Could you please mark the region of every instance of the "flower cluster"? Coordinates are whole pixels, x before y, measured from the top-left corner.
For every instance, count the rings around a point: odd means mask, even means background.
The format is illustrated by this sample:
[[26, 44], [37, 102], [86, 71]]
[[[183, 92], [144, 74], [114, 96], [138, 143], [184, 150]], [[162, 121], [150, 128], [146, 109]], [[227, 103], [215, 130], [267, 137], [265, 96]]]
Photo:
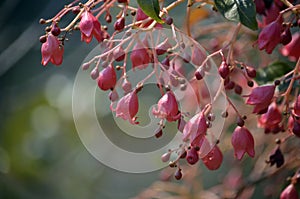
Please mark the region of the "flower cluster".
[[[159, 120], [157, 129], [153, 131], [153, 136], [160, 139], [165, 131], [165, 123], [177, 123], [177, 129], [181, 134], [181, 143], [177, 148], [171, 149], [160, 158], [172, 168], [177, 168], [173, 176], [178, 180], [185, 177], [181, 164], [184, 162], [191, 165], [201, 162], [210, 170], [215, 170], [221, 168], [223, 161], [223, 152], [231, 151], [231, 157], [241, 161], [245, 155], [254, 158], [257, 151], [255, 145], [261, 141], [256, 139], [260, 132], [254, 131], [250, 120], [257, 120], [257, 127], [262, 128], [266, 134], [273, 134], [278, 137], [275, 148], [270, 154], [267, 163], [278, 168], [287, 163], [286, 152], [284, 143], [291, 137], [300, 137], [300, 99], [299, 90], [300, 60], [299, 5], [291, 1], [269, 0], [255, 0], [256, 13], [260, 16], [257, 44], [259, 49], [271, 54], [275, 51], [276, 47], [280, 45], [280, 53], [292, 62], [296, 62], [295, 67], [284, 74], [279, 71], [264, 75], [264, 84], [259, 85], [263, 72], [268, 73], [268, 67], [261, 69], [248, 61], [239, 61], [238, 57], [244, 49], [238, 41], [241, 28], [240, 24], [235, 28], [230, 41], [223, 41], [222, 45], [211, 39], [207, 48], [218, 49], [208, 53], [191, 36], [190, 21], [186, 21], [188, 37], [173, 24], [173, 20], [169, 15], [169, 11], [183, 1], [177, 0], [165, 7], [165, 1], [157, 2], [158, 6], [154, 10], [137, 7], [132, 6], [128, 0], [96, 1], [89, 0], [85, 3], [79, 3], [75, 1], [67, 6], [52, 19], [39, 21], [43, 24], [50, 24], [45, 30], [45, 35], [40, 37], [42, 58], [42, 65], [46, 66], [50, 62], [55, 65], [61, 65], [63, 61], [64, 46], [71, 32], [79, 30], [81, 34], [81, 41], [88, 44], [94, 41], [101, 43], [98, 55], [82, 65], [82, 69], [90, 71], [90, 75], [102, 92], [106, 92], [111, 104], [110, 109], [116, 116], [134, 125], [138, 125], [140, 97], [144, 86], [150, 78], [155, 78], [159, 95], [157, 102], [152, 109], [152, 115]], [[227, 133], [225, 128], [220, 137], [213, 129], [219, 121], [218, 116], [231, 122], [232, 133]], [[281, 192], [281, 198], [299, 198], [295, 187], [297, 182], [295, 180]], [[136, 73], [147, 70], [152, 71], [134, 85], [129, 72]], [[70, 11], [76, 16], [65, 28], [60, 27], [60, 19]], [[221, 96], [225, 99], [227, 105], [223, 109], [221, 113], [213, 108]], [[192, 4], [187, 6], [188, 17], [192, 18], [190, 8], [196, 4], [200, 7], [208, 2], [196, 1], [187, 1]], [[236, 100], [245, 107], [251, 108], [253, 114], [248, 113], [236, 106]], [[121, 11], [113, 18], [111, 14], [114, 7]], [[231, 143], [229, 148], [225, 142], [229, 136]], [[110, 30], [104, 23], [113, 23]], [[165, 33], [164, 26], [170, 33]], [[212, 60], [215, 56], [216, 66]], [[101, 16], [105, 21], [100, 22]], [[280, 138], [280, 131], [284, 136]], [[228, 39], [221, 38], [220, 41]]]

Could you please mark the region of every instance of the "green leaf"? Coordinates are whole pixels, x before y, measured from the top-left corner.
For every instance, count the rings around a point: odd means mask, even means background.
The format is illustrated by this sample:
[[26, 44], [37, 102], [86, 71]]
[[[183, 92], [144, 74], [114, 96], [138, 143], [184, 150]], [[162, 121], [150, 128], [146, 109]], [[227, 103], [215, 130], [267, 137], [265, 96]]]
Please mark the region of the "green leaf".
[[145, 14], [153, 19], [159, 23], [164, 23], [164, 22], [160, 17], [159, 15], [160, 9], [158, 0], [137, 0], [137, 2], [142, 10]]
[[215, 0], [215, 4], [219, 12], [227, 19], [231, 21], [240, 22], [247, 27], [253, 30], [257, 30], [259, 28], [258, 27], [256, 19], [256, 14], [255, 5], [253, 0]]
[[294, 68], [284, 62], [277, 61], [265, 67], [258, 70], [257, 73], [256, 81], [263, 84], [273, 81], [281, 77], [289, 72]]

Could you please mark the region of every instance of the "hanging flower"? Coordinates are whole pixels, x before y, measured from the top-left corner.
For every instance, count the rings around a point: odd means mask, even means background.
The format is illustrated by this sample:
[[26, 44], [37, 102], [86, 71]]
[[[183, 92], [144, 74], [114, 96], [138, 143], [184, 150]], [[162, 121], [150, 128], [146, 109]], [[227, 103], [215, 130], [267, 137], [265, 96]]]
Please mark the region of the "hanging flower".
[[258, 122], [258, 126], [264, 128], [265, 128], [265, 133], [273, 132], [274, 133], [278, 133], [281, 129], [280, 123], [282, 119], [282, 117], [281, 113], [278, 108], [275, 102], [269, 106], [268, 111], [259, 118]]
[[265, 27], [263, 29], [259, 35], [258, 40], [258, 46], [260, 50], [261, 50], [265, 49], [268, 54], [271, 54], [275, 47], [279, 44], [281, 40], [280, 38], [282, 27], [282, 16], [280, 15], [276, 20], [269, 24]]
[[204, 137], [207, 130], [206, 118], [203, 111], [201, 111], [201, 112], [192, 117], [186, 124], [183, 130], [183, 141], [185, 141], [190, 140], [191, 144], [191, 145], [195, 145], [201, 147], [202, 143], [202, 138]]
[[156, 108], [153, 108], [152, 111], [153, 115], [159, 118], [164, 119], [165, 119], [170, 122], [180, 119], [181, 114], [179, 113], [178, 104], [175, 96], [173, 92], [171, 91], [167, 91], [158, 102], [157, 106], [157, 110]]
[[206, 156], [202, 158], [202, 160], [205, 166], [210, 170], [216, 170], [221, 166], [223, 158], [223, 155], [221, 151], [217, 145], [216, 144]]
[[144, 69], [148, 66], [152, 59], [149, 52], [148, 51], [148, 47], [149, 45], [147, 40], [146, 38], [141, 42], [142, 41], [137, 41], [136, 45], [134, 46], [130, 56], [130, 59], [132, 63], [132, 68], [135, 69], [135, 68]]
[[138, 111], [139, 107], [137, 92], [138, 91], [134, 90], [133, 91], [124, 96], [118, 101], [117, 106], [115, 109], [111, 106], [112, 111], [116, 112], [116, 116], [128, 121], [132, 124], [136, 124], [140, 123], [135, 120], [137, 119], [136, 115]]
[[85, 43], [90, 43], [92, 39], [93, 35], [97, 40], [99, 42], [103, 41], [103, 33], [101, 30], [101, 25], [97, 18], [90, 12], [89, 11], [85, 11], [82, 15], [81, 18], [81, 22], [80, 20], [79, 26], [81, 33], [81, 40], [87, 42]]
[[50, 33], [47, 37], [47, 38], [46, 42], [42, 44], [41, 50], [42, 58], [42, 62], [41, 60], [42, 65], [46, 66], [50, 60], [51, 64], [58, 65], [62, 64], [63, 58], [64, 49], [62, 45], [61, 46], [59, 40], [55, 36]]
[[113, 66], [111, 65], [109, 65], [100, 72], [98, 78], [98, 87], [103, 90], [105, 91], [111, 89], [113, 89], [115, 87], [117, 79], [115, 70]]
[[281, 54], [288, 57], [291, 61], [297, 61], [300, 56], [300, 33], [298, 32], [297, 32], [292, 35], [292, 40], [286, 45], [281, 48]]
[[285, 188], [282, 192], [280, 196], [280, 199], [297, 199], [299, 198], [298, 193], [294, 185], [292, 184], [291, 184]]
[[254, 148], [254, 139], [252, 135], [247, 128], [237, 126], [232, 135], [231, 143], [232, 143], [234, 150], [235, 157], [239, 160], [241, 160], [245, 153], [249, 153], [247, 154], [251, 157], [254, 157], [255, 153]]
[[253, 110], [253, 113], [260, 114], [266, 113], [271, 102], [273, 98], [275, 90], [275, 86], [273, 85], [264, 85], [266, 86], [261, 86], [254, 88], [250, 94], [248, 99], [246, 102], [246, 104], [252, 105], [256, 105], [255, 106]]

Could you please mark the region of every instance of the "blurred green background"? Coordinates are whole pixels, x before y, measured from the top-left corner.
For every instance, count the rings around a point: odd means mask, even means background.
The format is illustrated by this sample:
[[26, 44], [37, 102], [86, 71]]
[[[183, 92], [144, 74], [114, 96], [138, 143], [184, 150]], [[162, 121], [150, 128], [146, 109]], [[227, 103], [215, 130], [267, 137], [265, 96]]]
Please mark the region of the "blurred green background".
[[80, 34], [75, 32], [65, 46], [64, 62], [59, 68], [50, 64], [44, 68], [41, 64], [40, 45], [38, 39], [43, 33], [44, 26], [38, 24], [39, 18], [50, 18], [62, 8], [68, 1], [55, 0], [47, 1], [29, 0], [25, 1], [15, 0], [5, 0], [0, 2], [0, 43], [0, 152], [0, 199], [37, 198], [65, 199], [100, 198], [106, 199], [128, 198], [136, 195], [158, 178], [158, 173], [132, 174], [118, 172], [103, 165], [89, 154], [81, 142], [74, 126], [71, 109], [73, 80], [84, 58], [96, 44], [94, 40], [91, 46], [80, 42]]

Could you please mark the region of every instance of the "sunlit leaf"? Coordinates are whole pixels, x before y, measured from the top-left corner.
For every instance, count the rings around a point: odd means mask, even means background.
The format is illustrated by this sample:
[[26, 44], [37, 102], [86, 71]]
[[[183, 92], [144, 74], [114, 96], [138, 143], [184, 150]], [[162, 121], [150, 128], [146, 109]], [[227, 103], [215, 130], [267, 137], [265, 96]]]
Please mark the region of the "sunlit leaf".
[[159, 23], [164, 23], [164, 22], [160, 17], [159, 15], [160, 9], [158, 0], [137, 0], [138, 3], [140, 7], [146, 15], [150, 17]]

